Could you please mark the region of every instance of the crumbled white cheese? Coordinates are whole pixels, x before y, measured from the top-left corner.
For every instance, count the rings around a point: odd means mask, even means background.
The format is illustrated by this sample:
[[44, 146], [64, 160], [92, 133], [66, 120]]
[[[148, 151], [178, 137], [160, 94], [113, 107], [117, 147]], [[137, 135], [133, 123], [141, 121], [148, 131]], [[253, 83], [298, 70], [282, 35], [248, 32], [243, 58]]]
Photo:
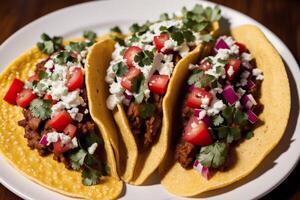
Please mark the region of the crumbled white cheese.
[[44, 66], [46, 69], [48, 73], [54, 66], [54, 63], [52, 59], [49, 59], [44, 65]]
[[88, 108], [87, 110], [86, 108], [84, 111], [84, 114], [88, 114], [89, 112]]
[[207, 113], [209, 116], [213, 116], [217, 114], [221, 111], [225, 109], [226, 107], [226, 105], [221, 101], [223, 100], [216, 100], [216, 101], [212, 103], [212, 106], [208, 108]]
[[122, 96], [114, 95], [109, 95], [109, 96], [106, 101], [106, 106], [107, 104], [108, 109], [113, 110], [117, 104], [121, 103], [124, 98], [123, 94]]
[[262, 70], [258, 69], [259, 68], [254, 68], [252, 71], [253, 76], [256, 76], [256, 80], [263, 80], [264, 78], [263, 73], [262, 75]]
[[47, 141], [48, 141], [47, 145], [51, 145], [49, 144], [54, 143], [58, 141], [58, 132], [51, 132], [47, 133]]
[[195, 69], [200, 66], [193, 64], [189, 64], [188, 69], [191, 70]]
[[227, 71], [227, 74], [231, 77], [234, 73], [234, 71], [233, 66], [230, 66]]
[[68, 92], [66, 95], [62, 96], [61, 97], [61, 98], [64, 103], [66, 108], [69, 109], [73, 107], [76, 107], [80, 105], [85, 105], [85, 103], [83, 99], [80, 95], [80, 90], [78, 89], [75, 90], [71, 92]]
[[241, 60], [244, 61], [248, 61], [248, 62], [252, 60], [252, 55], [248, 53], [245, 53], [245, 52], [241, 54]]
[[206, 115], [206, 110], [202, 110], [200, 111], [198, 116], [199, 120], [202, 120]]
[[83, 114], [82, 113], [78, 113], [75, 118], [76, 121], [81, 122], [83, 119]]
[[51, 107], [51, 111], [52, 111], [51, 117], [52, 117], [56, 116], [54, 115], [61, 111], [65, 109], [65, 106], [63, 102], [60, 101], [58, 102]]
[[78, 141], [76, 137], [74, 137], [74, 139], [73, 137], [71, 141], [72, 145], [72, 148], [77, 148], [78, 146]]
[[68, 112], [73, 120], [77, 119], [76, 118], [77, 113], [78, 115], [79, 109], [75, 107], [69, 110], [68, 111]]
[[94, 154], [94, 153], [98, 146], [98, 143], [93, 143], [89, 148], [88, 146], [88, 150], [89, 154]]

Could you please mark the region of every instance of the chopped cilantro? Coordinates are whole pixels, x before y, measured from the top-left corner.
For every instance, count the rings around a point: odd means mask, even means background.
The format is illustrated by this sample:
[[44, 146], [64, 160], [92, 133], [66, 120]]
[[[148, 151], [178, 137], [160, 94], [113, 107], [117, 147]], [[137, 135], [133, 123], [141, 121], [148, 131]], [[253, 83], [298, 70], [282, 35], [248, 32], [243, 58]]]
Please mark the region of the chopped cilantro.
[[122, 34], [122, 33], [121, 29], [117, 26], [113, 27], [109, 30], [112, 32], [113, 32], [117, 33]]
[[203, 76], [203, 72], [199, 70], [195, 70], [195, 73], [194, 73], [190, 76], [188, 80], [188, 84], [191, 85], [197, 83]]
[[95, 32], [91, 31], [84, 31], [83, 36], [85, 38], [89, 40], [90, 41], [95, 41], [97, 37], [97, 34]]
[[134, 60], [139, 66], [143, 67], [147, 65], [151, 65], [153, 61], [154, 57], [154, 53], [151, 51], [145, 50], [139, 53], [134, 56]]
[[224, 121], [223, 117], [220, 115], [216, 115], [215, 117], [214, 115], [213, 122], [214, 126], [220, 126]]
[[75, 63], [77, 60], [77, 59], [71, 56], [70, 52], [64, 51], [60, 52], [59, 53], [59, 54], [54, 57], [54, 60], [53, 58], [54, 63], [62, 65], [63, 64], [65, 64], [69, 62]]
[[255, 134], [251, 131], [250, 131], [246, 133], [245, 138], [247, 139], [251, 139], [254, 135]]
[[48, 73], [44, 71], [40, 71], [38, 75], [39, 79], [40, 80], [45, 79], [49, 77]]
[[227, 124], [231, 124], [233, 120], [233, 116], [235, 109], [234, 107], [230, 106], [226, 107], [222, 112], [222, 115], [225, 119], [227, 123]]
[[113, 34], [111, 34], [110, 37], [115, 41], [121, 45], [119, 46], [125, 46], [125, 40], [121, 37], [117, 35]]
[[214, 76], [210, 75], [204, 75], [199, 82], [198, 82], [194, 85], [199, 88], [203, 88], [207, 86], [211, 86], [212, 83], [216, 81], [216, 78]]
[[88, 186], [95, 185], [99, 183], [100, 182], [100, 178], [102, 175], [100, 171], [89, 168], [85, 168], [82, 172], [82, 181], [83, 185]]
[[141, 25], [141, 26], [136, 23], [132, 24], [129, 29], [132, 33], [133, 34], [138, 33], [136, 34], [140, 35], [148, 31], [149, 29], [149, 22], [144, 23], [146, 24]]
[[52, 114], [51, 107], [52, 105], [50, 101], [41, 99], [34, 99], [30, 104], [29, 108], [33, 116], [42, 120], [44, 120], [51, 117], [51, 112]]
[[227, 153], [227, 148], [226, 143], [217, 141], [217, 142], [214, 143], [210, 145], [202, 147], [198, 156], [198, 159], [202, 165], [208, 167], [217, 168], [221, 167], [224, 163], [226, 159]]
[[169, 15], [166, 13], [162, 13], [159, 18], [161, 22], [162, 21], [170, 20]]
[[115, 72], [118, 77], [122, 77], [128, 72], [128, 68], [127, 65], [126, 65], [122, 62], [120, 62], [112, 66], [112, 70]]
[[70, 42], [69, 45], [68, 44], [65, 48], [67, 51], [71, 51], [78, 52], [78, 53], [82, 51], [87, 47], [87, 43], [85, 42]]
[[62, 48], [62, 37], [59, 37], [55, 36], [52, 38], [48, 35], [44, 33], [41, 36], [42, 42], [38, 42], [37, 45], [40, 51], [49, 55]]
[[155, 112], [155, 108], [154, 104], [150, 104], [151, 103], [147, 104], [142, 104], [139, 109], [139, 111], [141, 118], [146, 119], [151, 118], [149, 117], [153, 116], [154, 110]]
[[234, 114], [234, 122], [239, 125], [242, 126], [246, 125], [248, 123], [248, 119], [247, 114], [237, 109], [236, 110]]
[[231, 127], [230, 129], [229, 127], [229, 133], [228, 131], [227, 137], [226, 139], [227, 143], [232, 143], [234, 141], [238, 141], [241, 137], [241, 132], [239, 128], [235, 127]]
[[147, 88], [147, 85], [145, 83], [145, 78], [142, 74], [141, 79], [139, 84], [139, 88], [138, 93], [135, 97], [135, 102], [139, 104], [143, 101], [144, 96], [144, 92]]
[[173, 31], [175, 32], [171, 32], [170, 35], [173, 40], [177, 42], [178, 45], [181, 45], [184, 41], [184, 36], [182, 32], [180, 31]]
[[183, 36], [187, 42], [193, 42], [195, 40], [195, 36], [193, 35], [192, 31], [186, 30], [184, 31], [183, 32]]
[[70, 158], [70, 161], [72, 169], [77, 170], [79, 170], [83, 164], [84, 162], [85, 156], [86, 158], [87, 152], [85, 150], [81, 149], [80, 149], [75, 153], [71, 154], [69, 158]]
[[131, 88], [132, 92], [137, 93], [138, 92], [141, 85], [141, 78], [139, 77], [134, 77], [132, 80], [131, 84]]

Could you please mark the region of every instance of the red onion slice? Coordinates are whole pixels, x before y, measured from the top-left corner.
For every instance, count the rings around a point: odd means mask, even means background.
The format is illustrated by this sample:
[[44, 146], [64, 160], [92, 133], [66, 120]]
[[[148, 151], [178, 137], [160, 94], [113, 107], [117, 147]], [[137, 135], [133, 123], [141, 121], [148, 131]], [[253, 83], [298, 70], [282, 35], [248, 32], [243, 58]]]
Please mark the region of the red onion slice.
[[219, 38], [216, 43], [214, 49], [215, 52], [218, 53], [216, 52], [220, 49], [229, 49], [229, 47], [225, 41], [221, 38]]
[[[212, 121], [210, 117], [206, 114], [201, 120], [202, 121], [209, 127], [213, 126], [212, 125]], [[204, 109], [194, 109], [194, 116], [199, 117], [200, 112]]]
[[39, 142], [39, 144], [46, 145], [48, 145], [47, 135], [43, 135]]
[[210, 178], [209, 168], [202, 165], [201, 164], [199, 161], [200, 160], [195, 160], [193, 166], [194, 169], [198, 172], [207, 180]]
[[247, 89], [251, 90], [251, 89], [255, 88], [256, 85], [255, 84], [252, 80], [248, 80], [247, 85]]
[[255, 105], [257, 105], [257, 103], [253, 97], [252, 94], [247, 94], [249, 95], [244, 95], [241, 101], [242, 104], [249, 110]]
[[123, 100], [123, 104], [126, 104], [124, 105], [129, 106], [130, 103], [133, 97], [133, 96], [130, 92], [126, 90], [124, 93], [125, 98]]
[[239, 100], [239, 97], [235, 92], [232, 86], [231, 85], [227, 85], [223, 90], [222, 94], [224, 98], [228, 103], [229, 105], [233, 105], [237, 101]]
[[258, 118], [258, 116], [251, 110], [249, 110], [247, 111], [248, 121], [253, 124], [257, 122]]

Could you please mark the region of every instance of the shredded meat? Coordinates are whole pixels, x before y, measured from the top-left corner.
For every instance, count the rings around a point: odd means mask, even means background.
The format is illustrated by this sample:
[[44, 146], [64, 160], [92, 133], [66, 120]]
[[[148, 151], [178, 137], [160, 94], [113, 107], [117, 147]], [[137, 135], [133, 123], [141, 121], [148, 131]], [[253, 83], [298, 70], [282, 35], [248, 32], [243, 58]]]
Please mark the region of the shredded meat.
[[187, 142], [182, 139], [178, 145], [176, 146], [175, 155], [175, 159], [180, 163], [182, 167], [187, 169], [191, 167], [193, 163], [195, 157], [196, 147], [196, 146], [192, 144]]
[[146, 119], [141, 118], [139, 113], [140, 107], [144, 105], [142, 104], [137, 104], [133, 102], [128, 106], [127, 111], [127, 115], [131, 129], [136, 138], [138, 138], [139, 142], [140, 143], [145, 147], [147, 147], [154, 143], [155, 140], [161, 127], [162, 121], [162, 103], [163, 97], [159, 95], [155, 94], [152, 94], [152, 95], [148, 101], [148, 103], [152, 103], [155, 107], [155, 109], [154, 113], [150, 118]]

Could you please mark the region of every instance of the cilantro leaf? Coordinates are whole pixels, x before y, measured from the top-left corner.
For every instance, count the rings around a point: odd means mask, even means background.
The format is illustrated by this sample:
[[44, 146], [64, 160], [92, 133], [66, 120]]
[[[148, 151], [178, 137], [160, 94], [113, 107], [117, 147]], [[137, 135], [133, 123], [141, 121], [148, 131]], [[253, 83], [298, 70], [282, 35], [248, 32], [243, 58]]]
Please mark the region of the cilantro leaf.
[[141, 26], [136, 23], [132, 24], [129, 29], [132, 33], [133, 34], [138, 33], [136, 34], [140, 35], [148, 31], [149, 29], [149, 22], [144, 23], [146, 24], [141, 25]]
[[77, 62], [77, 59], [71, 56], [70, 52], [65, 51], [61, 51], [60, 53], [59, 51], [59, 54], [55, 56], [53, 60], [54, 62], [54, 63], [62, 65], [67, 63], [70, 62], [74, 63]]
[[147, 88], [147, 85], [145, 83], [145, 78], [143, 74], [141, 77], [141, 79], [139, 85], [138, 95], [135, 96], [135, 102], [139, 104], [143, 101], [144, 96], [144, 92]]
[[233, 120], [233, 116], [234, 114], [235, 108], [231, 106], [226, 107], [222, 112], [222, 115], [225, 119], [227, 123], [227, 124], [231, 124]]
[[229, 127], [229, 131], [227, 135], [227, 143], [233, 143], [231, 142], [236, 141], [240, 139], [241, 137], [241, 132], [239, 128], [235, 127], [231, 127], [230, 129]]
[[196, 87], [201, 88], [208, 86], [210, 86], [214, 81], [215, 83], [216, 79], [214, 76], [210, 75], [206, 75], [202, 77], [199, 83], [198, 81], [195, 85]]
[[112, 70], [115, 72], [118, 77], [122, 77], [128, 72], [128, 68], [127, 65], [126, 65], [122, 62], [120, 62], [112, 66]]
[[214, 126], [220, 126], [224, 121], [223, 117], [220, 115], [216, 115], [215, 117], [214, 115], [213, 122]]
[[113, 32], [122, 34], [122, 33], [121, 29], [117, 26], [115, 26], [111, 28], [110, 31]]
[[208, 34], [203, 34], [205, 35], [200, 35], [200, 39], [204, 42], [210, 42], [212, 39], [213, 41], [213, 39], [212, 35]]
[[87, 47], [87, 43], [85, 42], [70, 42], [69, 45], [68, 45], [64, 48], [68, 51], [73, 51], [78, 52], [78, 53], [82, 51]]
[[195, 37], [191, 31], [185, 30], [187, 31], [183, 31], [183, 36], [187, 42], [191, 42], [195, 40]]
[[159, 18], [161, 22], [162, 21], [170, 20], [169, 15], [166, 13], [162, 13]]
[[97, 34], [95, 32], [91, 31], [84, 31], [83, 36], [84, 38], [89, 40], [90, 41], [95, 41], [97, 37]]
[[225, 162], [227, 154], [227, 147], [225, 143], [217, 141], [217, 142], [214, 143], [210, 145], [202, 147], [198, 156], [198, 159], [202, 165], [207, 167], [218, 168], [222, 166]]
[[151, 65], [153, 61], [154, 57], [154, 53], [151, 51], [145, 50], [141, 52], [140, 52], [134, 56], [134, 60], [139, 66], [143, 67], [147, 65]]
[[34, 99], [30, 104], [29, 108], [31, 112], [34, 117], [39, 118], [42, 120], [44, 120], [51, 117], [51, 113], [52, 113], [51, 109], [52, 105], [50, 102], [51, 101], [40, 99]]
[[87, 152], [85, 150], [81, 149], [79, 150], [75, 153], [74, 153], [69, 156], [72, 169], [77, 170], [79, 170], [83, 164], [84, 162], [85, 156], [86, 158]]
[[95, 185], [99, 183], [100, 181], [100, 177], [102, 176], [101, 172], [98, 171], [90, 168], [85, 168], [82, 173], [82, 181], [83, 185], [88, 186]]
[[49, 77], [48, 73], [44, 71], [40, 71], [38, 75], [39, 79], [40, 80], [45, 79]]
[[180, 31], [174, 31], [173, 33], [172, 31], [170, 35], [173, 40], [177, 42], [178, 45], [181, 45], [184, 41], [184, 37], [182, 32]]
[[255, 134], [251, 131], [250, 131], [246, 133], [245, 138], [247, 139], [251, 139], [254, 135]]
[[149, 117], [153, 116], [154, 110], [155, 112], [155, 108], [154, 104], [150, 104], [151, 103], [147, 104], [143, 104], [139, 107], [139, 111], [141, 118], [146, 119], [151, 118]]
[[37, 45], [40, 51], [49, 55], [62, 48], [62, 37], [55, 36], [52, 38], [48, 35], [44, 33], [41, 36], [42, 42], [38, 42]]
[[203, 71], [197, 70], [193, 71], [193, 74], [189, 77], [188, 82], [189, 86], [190, 85], [197, 83], [203, 76]]
[[248, 119], [247, 114], [237, 109], [236, 110], [234, 116], [234, 122], [239, 125], [242, 126], [246, 125], [248, 123]]

